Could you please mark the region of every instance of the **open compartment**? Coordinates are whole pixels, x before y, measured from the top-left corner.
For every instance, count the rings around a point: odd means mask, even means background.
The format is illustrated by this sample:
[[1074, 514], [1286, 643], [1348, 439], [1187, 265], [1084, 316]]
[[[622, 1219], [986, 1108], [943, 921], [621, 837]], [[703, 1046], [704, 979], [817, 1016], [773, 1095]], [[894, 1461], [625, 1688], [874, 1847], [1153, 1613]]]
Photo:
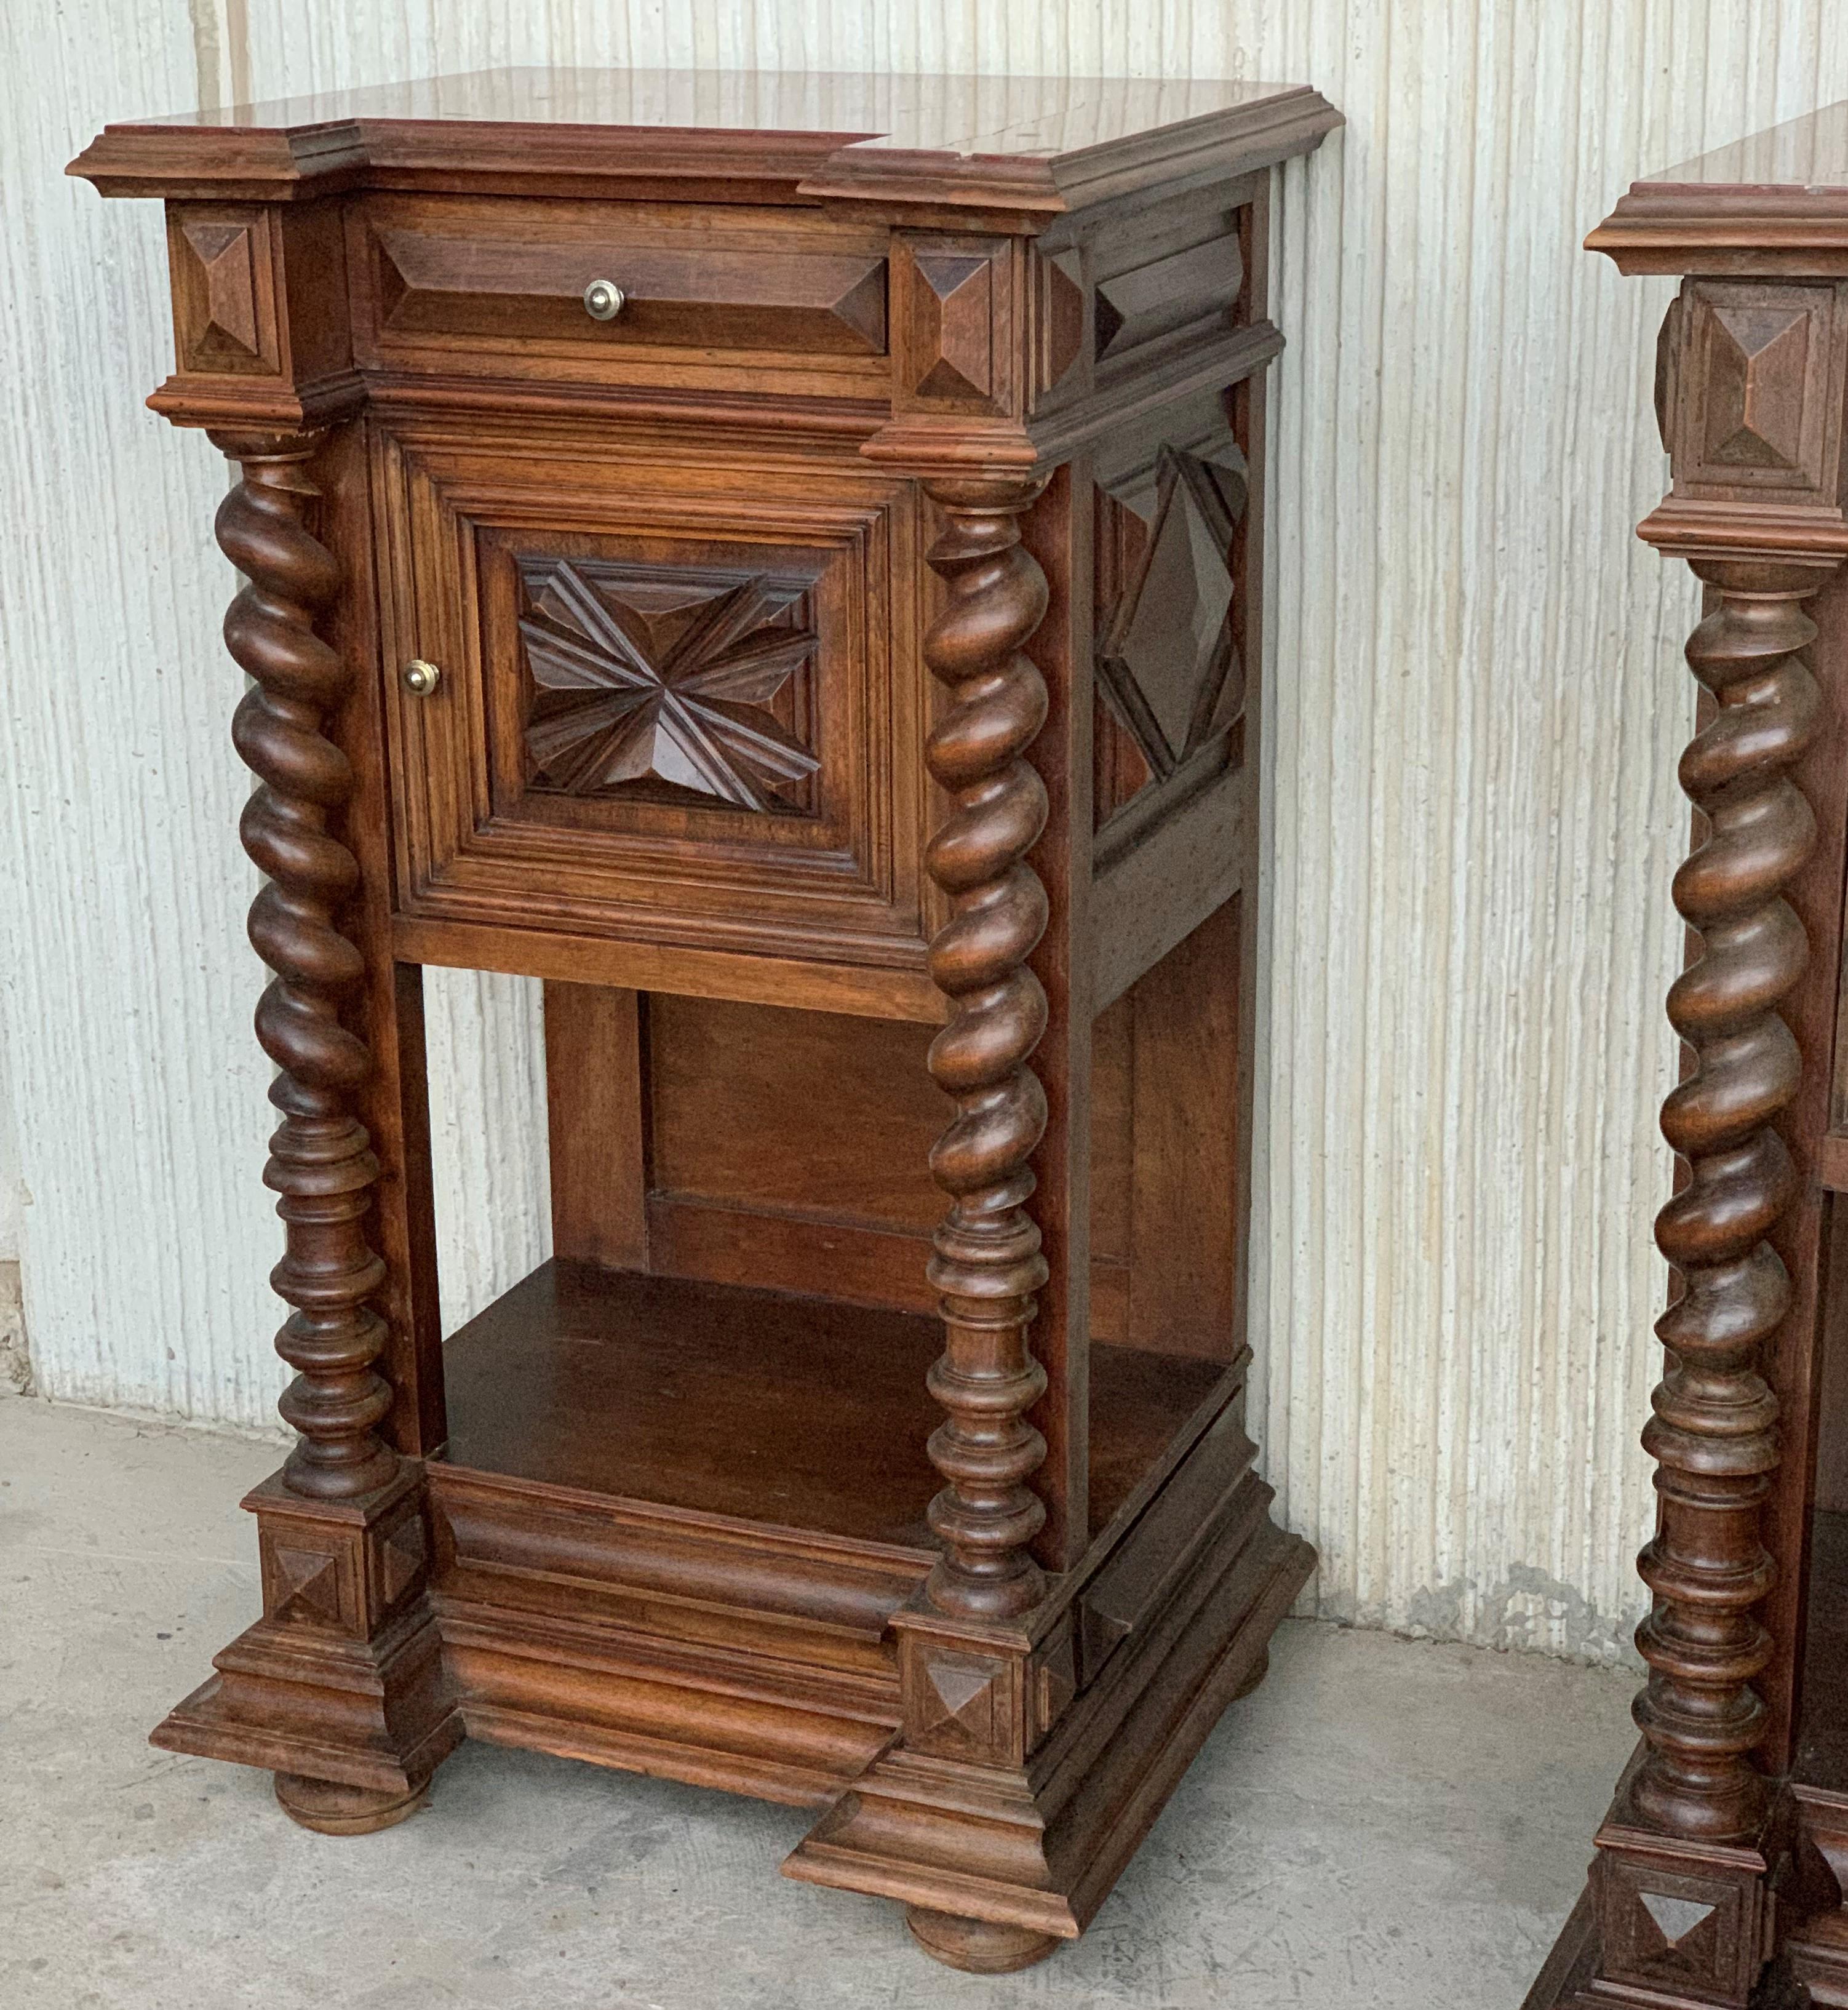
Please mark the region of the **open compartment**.
[[[928, 1548], [923, 1511], [939, 1485], [925, 1448], [942, 1416], [925, 1386], [943, 1339], [925, 1269], [945, 1200], [928, 1170], [930, 1149], [952, 1113], [927, 1070], [928, 1026], [710, 999], [552, 982], [544, 993], [554, 1256], [453, 1335], [445, 1350], [451, 1465], [595, 1493], [883, 1543]], [[1243, 1362], [1236, 902], [1222, 908], [1098, 1017], [1091, 1039], [1089, 1347], [1071, 1348], [1045, 1397], [1089, 1436], [1087, 1531], [1094, 1539], [1222, 1398]]]

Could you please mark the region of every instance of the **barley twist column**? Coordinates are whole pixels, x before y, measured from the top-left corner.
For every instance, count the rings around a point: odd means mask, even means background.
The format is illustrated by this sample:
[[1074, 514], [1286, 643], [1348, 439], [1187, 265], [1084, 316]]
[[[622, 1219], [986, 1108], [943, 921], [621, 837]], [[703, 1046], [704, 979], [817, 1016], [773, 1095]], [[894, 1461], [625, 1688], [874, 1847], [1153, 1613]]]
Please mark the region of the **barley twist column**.
[[1801, 1056], [1778, 1007], [1800, 979], [1808, 954], [1804, 926], [1783, 894], [1813, 849], [1815, 820], [1789, 773], [1819, 730], [1819, 691], [1800, 654], [1817, 632], [1799, 604], [1821, 583], [1815, 567], [1730, 559], [1697, 561], [1694, 570], [1723, 597], [1689, 640], [1687, 661], [1719, 708], [1684, 752], [1680, 778], [1710, 829], [1676, 875], [1675, 904], [1701, 939], [1700, 954], [1669, 991], [1669, 1018], [1694, 1053], [1694, 1070], [1665, 1101], [1661, 1128], [1690, 1170], [1687, 1185], [1658, 1216], [1657, 1243], [1684, 1284], [1657, 1327], [1669, 1356], [1643, 1443], [1658, 1463], [1658, 1529], [1638, 1561], [1655, 1602], [1637, 1637], [1651, 1674], [1633, 1712], [1648, 1748], [1633, 1795], [1637, 1809], [1655, 1825], [1687, 1838], [1720, 1841], [1754, 1834], [1766, 1810], [1765, 1782], [1750, 1760], [1765, 1713], [1751, 1683], [1767, 1664], [1772, 1642], [1756, 1610], [1772, 1587], [1773, 1565], [1760, 1537], [1760, 1514], [1779, 1456], [1774, 1397], [1759, 1371], [1761, 1350], [1781, 1324], [1791, 1296], [1786, 1268], [1768, 1239], [1797, 1195], [1797, 1174], [1775, 1125], [1799, 1088]]
[[948, 584], [949, 602], [924, 638], [924, 659], [955, 701], [928, 739], [928, 763], [954, 805], [928, 846], [927, 867], [953, 910], [930, 947], [931, 975], [953, 1008], [929, 1053], [932, 1077], [956, 1105], [956, 1116], [931, 1152], [931, 1171], [952, 1202], [936, 1234], [929, 1278], [938, 1292], [947, 1343], [928, 1384], [947, 1415], [928, 1447], [945, 1486], [931, 1504], [928, 1520], [945, 1547], [926, 1589], [932, 1604], [951, 1614], [1002, 1618], [1028, 1610], [1043, 1596], [1044, 1577], [1027, 1549], [1045, 1514], [1027, 1483], [1045, 1457], [1045, 1440], [1025, 1419], [1047, 1383], [1027, 1343], [1046, 1270], [1038, 1230], [1026, 1209], [1035, 1183], [1028, 1161], [1046, 1125], [1045, 1092], [1027, 1064], [1047, 1025], [1046, 997], [1026, 962], [1048, 923], [1046, 892], [1025, 858], [1047, 819], [1044, 784], [1023, 758], [1046, 718], [1047, 690], [1022, 648], [1045, 613], [1048, 587], [1038, 563], [1020, 547], [1018, 518], [1038, 495], [1041, 482], [970, 478], [935, 480], [927, 488], [946, 520], [928, 562]]
[[258, 1039], [279, 1071], [269, 1093], [282, 1116], [264, 1174], [286, 1226], [286, 1253], [271, 1280], [293, 1310], [276, 1337], [278, 1353], [298, 1372], [278, 1407], [300, 1437], [284, 1469], [293, 1491], [326, 1500], [355, 1500], [392, 1479], [399, 1461], [377, 1433], [391, 1397], [374, 1365], [387, 1335], [368, 1301], [385, 1281], [385, 1270], [364, 1229], [380, 1168], [353, 1106], [371, 1065], [365, 1045], [342, 1023], [341, 1008], [364, 976], [360, 950], [339, 932], [336, 919], [358, 886], [357, 861], [331, 828], [355, 793], [350, 765], [324, 730], [351, 687], [350, 669], [313, 629], [339, 585], [335, 559], [304, 527], [304, 508], [317, 492], [305, 471], [321, 435], [213, 433], [214, 444], [241, 467], [243, 478], [217, 513], [218, 542], [248, 581], [229, 608], [224, 631], [229, 652], [254, 681], [234, 716], [233, 741], [260, 782], [241, 819], [242, 841], [267, 880], [250, 911], [249, 938], [274, 975], [255, 1014]]

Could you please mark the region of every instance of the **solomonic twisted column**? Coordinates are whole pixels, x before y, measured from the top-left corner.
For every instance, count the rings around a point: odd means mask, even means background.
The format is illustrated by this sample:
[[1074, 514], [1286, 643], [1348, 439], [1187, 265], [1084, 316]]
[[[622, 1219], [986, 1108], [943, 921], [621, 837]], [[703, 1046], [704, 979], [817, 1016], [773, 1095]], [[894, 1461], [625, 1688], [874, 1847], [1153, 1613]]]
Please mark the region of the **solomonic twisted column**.
[[1761, 1349], [1786, 1316], [1790, 1280], [1768, 1238], [1797, 1195], [1797, 1175], [1775, 1124], [1797, 1092], [1801, 1056], [1778, 1008], [1801, 978], [1808, 951], [1803, 923], [1783, 895], [1815, 842], [1812, 811], [1789, 773], [1819, 730], [1820, 695], [1800, 652], [1817, 633], [1798, 603], [1818, 586], [1814, 569], [1767, 561], [1708, 560], [1694, 569], [1724, 597], [1687, 644], [1688, 662], [1720, 708], [1683, 755], [1682, 786], [1708, 821], [1709, 833], [1676, 874], [1675, 904], [1701, 939], [1701, 953], [1669, 991], [1669, 1017], [1694, 1053], [1694, 1068], [1664, 1104], [1662, 1130], [1689, 1167], [1688, 1183], [1658, 1216], [1657, 1242], [1685, 1286], [1658, 1326], [1669, 1359], [1643, 1442], [1658, 1464], [1659, 1528], [1638, 1561], [1655, 1602], [1637, 1637], [1651, 1675], [1634, 1709], [1648, 1749], [1633, 1794], [1638, 1812], [1671, 1834], [1711, 1841], [1750, 1837], [1765, 1815], [1765, 1784], [1748, 1757], [1761, 1736], [1765, 1709], [1750, 1684], [1767, 1664], [1772, 1643], [1756, 1611], [1772, 1586], [1773, 1564], [1760, 1539], [1760, 1514], [1778, 1458], [1775, 1398], [1758, 1370]]
[[953, 1202], [936, 1236], [929, 1277], [939, 1294], [947, 1345], [928, 1382], [948, 1419], [929, 1440], [931, 1460], [947, 1483], [928, 1511], [945, 1550], [927, 1586], [931, 1603], [952, 1614], [1004, 1618], [1029, 1609], [1043, 1596], [1044, 1579], [1026, 1547], [1045, 1519], [1045, 1507], [1026, 1484], [1045, 1458], [1045, 1440], [1025, 1418], [1047, 1384], [1026, 1338], [1047, 1273], [1038, 1230], [1026, 1210], [1035, 1184], [1028, 1162], [1045, 1128], [1045, 1092], [1027, 1064], [1047, 1025], [1046, 997], [1026, 962], [1047, 925], [1046, 893], [1025, 857], [1045, 824], [1048, 801], [1040, 778], [1023, 758], [1047, 716], [1045, 684], [1022, 649], [1046, 612], [1047, 584], [1037, 562], [1020, 547], [1017, 517], [1036, 497], [1041, 484], [974, 478], [932, 481], [928, 491], [947, 520], [928, 561], [949, 584], [949, 602], [924, 638], [924, 658], [956, 701], [928, 742], [929, 768], [955, 804], [928, 848], [928, 871], [950, 898], [953, 913], [931, 944], [931, 973], [953, 1011], [930, 1049], [931, 1071], [958, 1113], [931, 1153], [931, 1170]]
[[348, 761], [323, 729], [350, 688], [350, 670], [313, 629], [339, 584], [335, 559], [304, 527], [304, 506], [317, 492], [304, 471], [321, 435], [213, 434], [215, 445], [242, 466], [243, 478], [217, 513], [218, 542], [248, 581], [229, 608], [224, 631], [231, 655], [255, 681], [234, 716], [233, 740], [260, 782], [240, 823], [244, 847], [268, 879], [250, 910], [249, 937], [274, 975], [256, 1010], [257, 1037], [279, 1070], [270, 1096], [282, 1115], [264, 1174], [286, 1227], [286, 1254], [271, 1282], [293, 1311], [277, 1337], [278, 1351], [299, 1372], [278, 1407], [301, 1436], [284, 1470], [293, 1491], [324, 1500], [354, 1500], [392, 1479], [399, 1462], [377, 1433], [391, 1395], [374, 1366], [387, 1335], [368, 1301], [385, 1280], [383, 1262], [368, 1245], [364, 1226], [380, 1168], [353, 1106], [371, 1066], [366, 1046], [341, 1022], [341, 1005], [363, 981], [362, 957], [335, 923], [359, 882], [356, 858], [328, 827], [352, 797], [356, 783]]

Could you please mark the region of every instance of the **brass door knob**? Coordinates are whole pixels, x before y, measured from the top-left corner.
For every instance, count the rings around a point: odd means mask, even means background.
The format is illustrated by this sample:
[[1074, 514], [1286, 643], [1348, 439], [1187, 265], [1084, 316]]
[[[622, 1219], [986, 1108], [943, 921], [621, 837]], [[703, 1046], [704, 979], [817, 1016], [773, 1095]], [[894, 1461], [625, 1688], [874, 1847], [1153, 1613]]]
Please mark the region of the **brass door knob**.
[[623, 289], [613, 282], [607, 279], [594, 279], [586, 286], [583, 297], [584, 307], [591, 318], [601, 321], [612, 320], [623, 310], [626, 297]]
[[438, 666], [423, 659], [414, 659], [406, 665], [402, 673], [402, 680], [406, 689], [416, 697], [427, 697], [435, 691], [440, 681], [442, 673]]

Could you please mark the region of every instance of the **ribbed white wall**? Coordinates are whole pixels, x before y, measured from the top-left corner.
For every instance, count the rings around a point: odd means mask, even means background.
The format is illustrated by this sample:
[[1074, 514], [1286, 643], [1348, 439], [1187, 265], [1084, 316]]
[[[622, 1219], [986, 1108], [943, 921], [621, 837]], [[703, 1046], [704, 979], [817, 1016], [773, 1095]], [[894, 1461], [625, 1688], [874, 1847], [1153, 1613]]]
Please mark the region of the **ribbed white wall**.
[[[250, 883], [230, 836], [245, 784], [225, 740], [234, 679], [215, 641], [227, 581], [208, 534], [222, 468], [202, 439], [172, 435], [140, 407], [168, 364], [159, 219], [152, 206], [103, 203], [58, 170], [106, 117], [523, 61], [1236, 76], [1312, 81], [1346, 111], [1347, 131], [1286, 176], [1276, 238], [1277, 314], [1293, 343], [1278, 371], [1272, 591], [1268, 1143], [1254, 1242], [1260, 1426], [1286, 1518], [1321, 1546], [1321, 1610], [1362, 1621], [1591, 1656], [1612, 1654], [1637, 1597], [1627, 1561], [1650, 1515], [1637, 1432], [1654, 1366], [1649, 1327], [1662, 1282], [1647, 1228], [1668, 1176], [1652, 1114], [1674, 1065], [1659, 999], [1679, 950], [1665, 889], [1683, 822], [1672, 767], [1691, 708], [1677, 655], [1690, 591], [1628, 536], [1662, 481], [1644, 420], [1658, 286], [1623, 281], [1577, 244], [1630, 177], [1848, 94], [1848, 37], [1824, 37], [1830, 0], [734, 0], [665, 12], [646, 0], [564, 0], [513, 9], [484, 0], [68, 0], [0, 11], [0, 187], [5, 204], [1, 615], [7, 730], [5, 1045], [24, 1177], [27, 1280], [39, 1386], [55, 1394], [258, 1424], [278, 1386], [265, 1277], [277, 1237], [259, 1185], [265, 1071], [247, 1030], [258, 975], [240, 934]], [[544, 1185], [532, 993], [507, 980], [442, 978], [432, 1010], [446, 1296], [459, 1316], [535, 1259]]]

